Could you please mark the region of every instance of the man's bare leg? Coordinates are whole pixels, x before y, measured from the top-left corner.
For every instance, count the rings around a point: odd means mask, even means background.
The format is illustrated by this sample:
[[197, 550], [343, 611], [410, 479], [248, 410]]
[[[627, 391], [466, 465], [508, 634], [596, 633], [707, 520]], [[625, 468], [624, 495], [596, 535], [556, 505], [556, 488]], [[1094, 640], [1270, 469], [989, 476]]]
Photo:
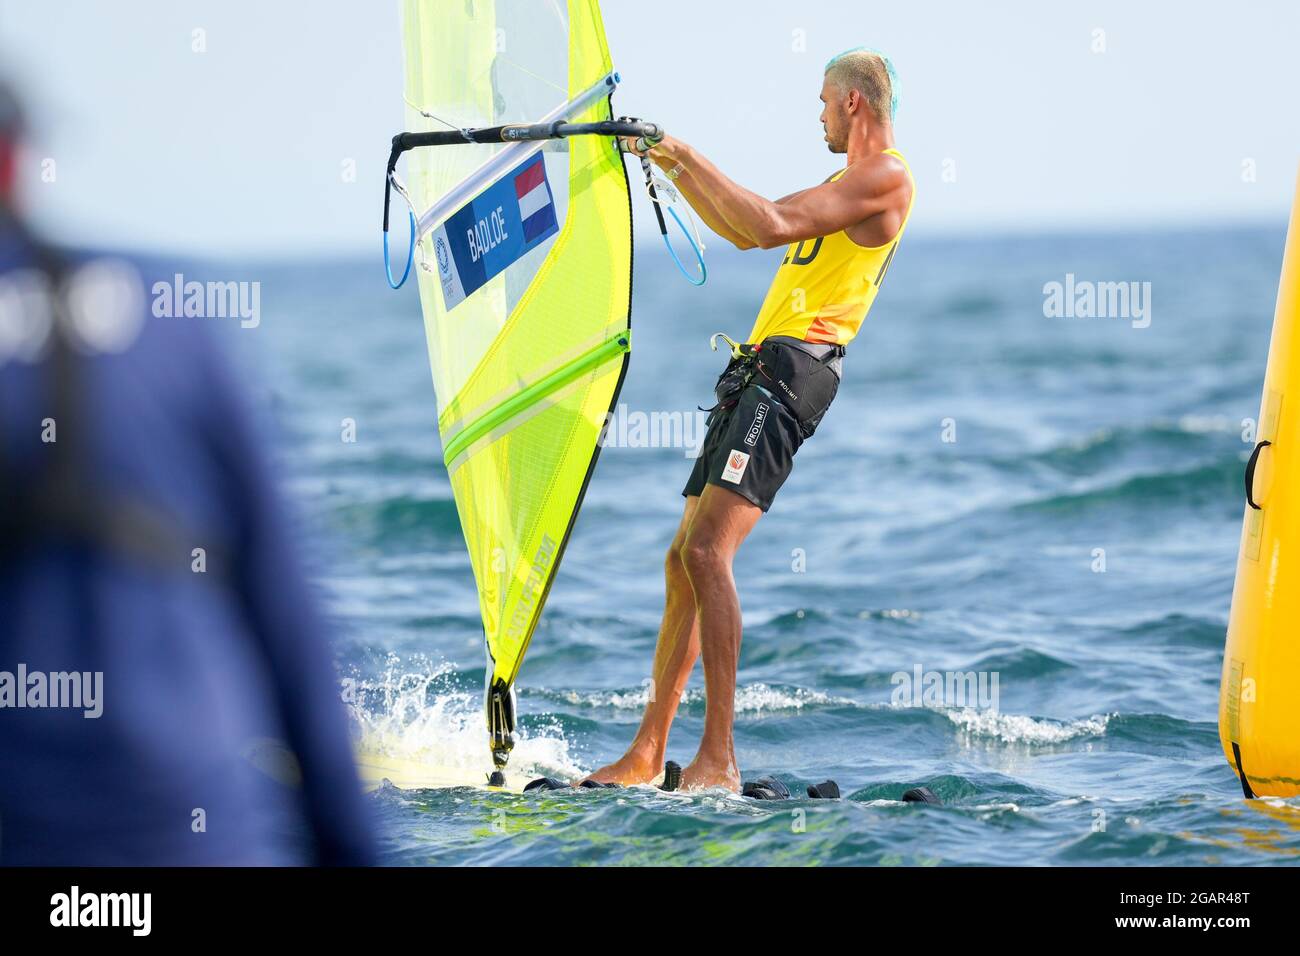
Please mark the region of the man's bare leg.
[[741, 612], [731, 566], [737, 550], [762, 514], [761, 509], [735, 492], [710, 484], [704, 489], [687, 532], [681, 558], [694, 595], [698, 621], [698, 638], [703, 658], [707, 701], [704, 731], [698, 754], [683, 774], [683, 787], [687, 789], [721, 786], [738, 792], [742, 784], [735, 759], [733, 730], [735, 688], [742, 634]]
[[694, 594], [682, 561], [682, 551], [700, 498], [692, 496], [687, 498], [681, 523], [668, 552], [665, 563], [666, 600], [664, 613], [655, 653], [649, 699], [640, 727], [625, 755], [613, 763], [594, 772], [585, 779], [629, 785], [650, 782], [662, 771], [670, 726], [675, 716], [681, 696], [700, 652]]

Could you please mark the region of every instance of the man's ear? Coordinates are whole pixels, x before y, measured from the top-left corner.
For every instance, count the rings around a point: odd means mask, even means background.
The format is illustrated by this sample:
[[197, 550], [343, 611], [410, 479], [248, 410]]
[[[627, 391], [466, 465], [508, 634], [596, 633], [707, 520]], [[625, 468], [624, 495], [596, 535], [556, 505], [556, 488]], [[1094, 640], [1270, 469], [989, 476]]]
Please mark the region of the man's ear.
[[849, 89], [847, 96], [847, 112], [850, 114], [856, 113], [862, 101], [862, 94], [857, 89]]

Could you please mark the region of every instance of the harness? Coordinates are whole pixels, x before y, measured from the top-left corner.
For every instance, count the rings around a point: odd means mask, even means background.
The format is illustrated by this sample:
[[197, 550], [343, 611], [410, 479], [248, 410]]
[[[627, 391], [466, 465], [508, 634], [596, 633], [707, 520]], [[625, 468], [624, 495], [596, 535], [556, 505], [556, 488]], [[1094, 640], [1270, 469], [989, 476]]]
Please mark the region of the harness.
[[[786, 336], [774, 336], [756, 344], [738, 343], [721, 331], [710, 337], [710, 344], [714, 352], [718, 350], [718, 338], [724, 339], [731, 349], [731, 359], [719, 377], [714, 389], [717, 402], [712, 408], [700, 410], [714, 414], [735, 407], [743, 390], [753, 383], [769, 395], [781, 401], [799, 418], [801, 412], [783, 393], [787, 391], [764, 361], [764, 346], [777, 344], [792, 347], [802, 352], [833, 372], [838, 380], [841, 374], [843, 357], [846, 353], [845, 347], [839, 344], [811, 343]], [[762, 381], [755, 382], [761, 376]]]

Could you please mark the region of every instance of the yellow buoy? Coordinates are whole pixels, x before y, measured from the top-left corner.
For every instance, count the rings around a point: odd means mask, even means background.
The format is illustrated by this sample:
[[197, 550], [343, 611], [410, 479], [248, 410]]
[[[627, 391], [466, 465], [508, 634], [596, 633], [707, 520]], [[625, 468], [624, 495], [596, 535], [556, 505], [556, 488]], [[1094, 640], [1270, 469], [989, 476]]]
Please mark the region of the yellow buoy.
[[1218, 726], [1225, 755], [1240, 778], [1246, 796], [1290, 796], [1300, 794], [1300, 340], [1296, 339], [1300, 317], [1300, 182], [1288, 230], [1260, 412], [1257, 442], [1246, 469], [1246, 507], [1223, 666]]

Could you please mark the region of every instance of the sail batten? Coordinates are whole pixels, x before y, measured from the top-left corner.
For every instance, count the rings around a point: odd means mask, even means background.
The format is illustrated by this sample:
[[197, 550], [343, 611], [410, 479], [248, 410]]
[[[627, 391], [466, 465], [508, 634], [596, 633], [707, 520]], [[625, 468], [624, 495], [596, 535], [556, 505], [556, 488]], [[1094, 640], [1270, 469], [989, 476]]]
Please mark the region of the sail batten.
[[452, 463], [470, 445], [484, 435], [507, 423], [553, 393], [580, 378], [591, 369], [619, 357], [630, 348], [629, 339], [625, 333], [619, 333], [609, 340], [529, 386], [515, 393], [488, 412], [472, 422], [448, 441], [444, 451], [444, 460], [450, 469]]

